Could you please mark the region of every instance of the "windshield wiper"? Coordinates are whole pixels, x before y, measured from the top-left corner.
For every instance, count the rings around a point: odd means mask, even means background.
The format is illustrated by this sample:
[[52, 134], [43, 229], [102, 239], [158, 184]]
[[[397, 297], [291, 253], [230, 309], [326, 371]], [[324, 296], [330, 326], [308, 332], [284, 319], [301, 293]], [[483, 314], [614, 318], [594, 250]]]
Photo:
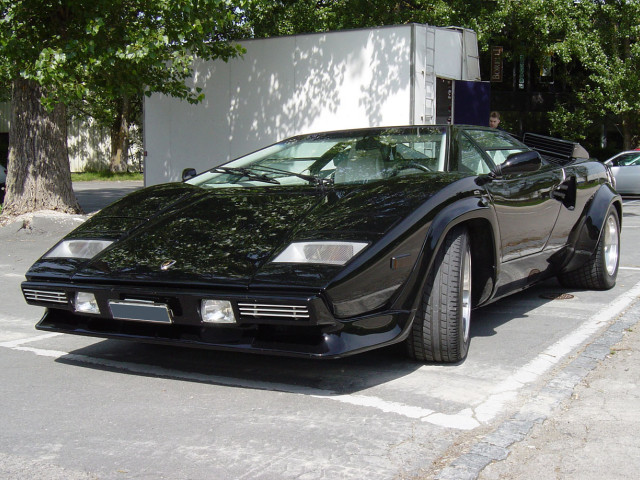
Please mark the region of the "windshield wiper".
[[215, 167], [209, 170], [218, 173], [233, 174], [248, 178], [250, 180], [260, 181], [261, 182], [275, 184], [281, 184], [276, 179], [268, 177], [267, 175], [263, 175], [252, 172], [249, 168], [243, 167]]
[[273, 173], [281, 173], [286, 175], [295, 176], [304, 180], [308, 181], [313, 184], [322, 186], [329, 185], [333, 185], [333, 179], [321, 177], [316, 175], [310, 175], [299, 173], [289, 171], [276, 168], [258, 165], [252, 168]]

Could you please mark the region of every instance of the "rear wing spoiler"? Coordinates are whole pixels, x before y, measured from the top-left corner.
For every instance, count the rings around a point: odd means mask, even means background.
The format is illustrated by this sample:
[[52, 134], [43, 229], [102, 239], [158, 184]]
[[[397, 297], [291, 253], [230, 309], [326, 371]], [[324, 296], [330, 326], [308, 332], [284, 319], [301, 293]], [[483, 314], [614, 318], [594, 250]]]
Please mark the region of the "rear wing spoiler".
[[522, 140], [525, 145], [539, 152], [543, 159], [549, 162], [561, 165], [565, 165], [581, 159], [589, 159], [589, 154], [579, 143], [555, 138], [532, 133], [525, 133]]

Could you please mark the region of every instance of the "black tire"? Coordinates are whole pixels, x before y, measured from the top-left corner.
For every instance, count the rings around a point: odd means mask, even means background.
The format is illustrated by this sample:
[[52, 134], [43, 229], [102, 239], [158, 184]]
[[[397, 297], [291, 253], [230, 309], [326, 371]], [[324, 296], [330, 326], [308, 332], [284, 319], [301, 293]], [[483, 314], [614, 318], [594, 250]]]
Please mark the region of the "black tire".
[[406, 342], [407, 352], [415, 360], [427, 362], [454, 363], [462, 360], [467, 356], [470, 340], [469, 328], [471, 304], [471, 258], [469, 236], [466, 227], [460, 225], [448, 233], [442, 246], [436, 256], [434, 264], [428, 276], [423, 290], [420, 304]]
[[612, 205], [608, 211], [596, 249], [588, 261], [578, 269], [572, 271], [559, 274], [558, 279], [563, 286], [570, 288], [580, 288], [598, 290], [606, 290], [612, 288], [616, 282], [619, 264], [620, 240], [620, 223], [616, 208]]

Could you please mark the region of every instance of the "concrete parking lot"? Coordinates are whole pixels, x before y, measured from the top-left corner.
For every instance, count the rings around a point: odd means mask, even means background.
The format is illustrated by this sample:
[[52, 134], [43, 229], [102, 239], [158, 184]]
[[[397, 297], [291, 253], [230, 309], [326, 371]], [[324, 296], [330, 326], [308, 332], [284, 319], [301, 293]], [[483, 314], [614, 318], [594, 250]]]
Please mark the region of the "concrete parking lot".
[[[640, 293], [640, 257], [635, 246], [640, 240], [640, 203], [625, 202], [622, 242], [622, 263], [616, 287], [607, 292], [567, 291], [552, 280], [474, 312], [469, 358], [462, 365], [424, 365], [407, 360], [400, 349], [393, 347], [335, 361], [315, 361], [139, 344], [39, 332], [33, 329], [43, 310], [24, 304], [19, 286], [29, 265], [85, 217], [62, 215], [35, 215], [26, 228], [19, 222], [0, 228], [0, 381], [3, 386], [0, 449], [0, 478], [110, 479], [120, 478], [223, 479], [333, 479], [456, 478], [511, 478], [508, 472], [483, 470], [487, 465], [496, 464], [567, 401], [580, 383], [638, 321], [637, 297]], [[120, 186], [122, 192], [91, 194], [91, 186], [79, 187], [78, 198], [88, 212], [140, 185]], [[637, 443], [624, 453], [627, 458]]]

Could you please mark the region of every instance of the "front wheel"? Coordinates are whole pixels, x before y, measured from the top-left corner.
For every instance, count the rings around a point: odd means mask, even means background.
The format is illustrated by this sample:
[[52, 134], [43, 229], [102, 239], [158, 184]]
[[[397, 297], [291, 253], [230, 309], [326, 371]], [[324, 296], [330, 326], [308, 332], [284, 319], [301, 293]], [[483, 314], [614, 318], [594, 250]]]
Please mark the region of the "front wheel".
[[432, 268], [428, 275], [422, 294], [420, 305], [406, 342], [408, 355], [417, 360], [450, 363], [461, 361], [467, 356], [470, 340], [471, 296], [471, 252], [468, 232], [465, 226], [458, 226], [448, 233], [442, 246], [437, 254]]
[[618, 214], [616, 208], [612, 205], [609, 210], [595, 251], [587, 262], [578, 269], [558, 275], [558, 279], [562, 285], [571, 288], [582, 288], [598, 290], [606, 290], [611, 288], [615, 285], [619, 266], [620, 238], [620, 226]]

